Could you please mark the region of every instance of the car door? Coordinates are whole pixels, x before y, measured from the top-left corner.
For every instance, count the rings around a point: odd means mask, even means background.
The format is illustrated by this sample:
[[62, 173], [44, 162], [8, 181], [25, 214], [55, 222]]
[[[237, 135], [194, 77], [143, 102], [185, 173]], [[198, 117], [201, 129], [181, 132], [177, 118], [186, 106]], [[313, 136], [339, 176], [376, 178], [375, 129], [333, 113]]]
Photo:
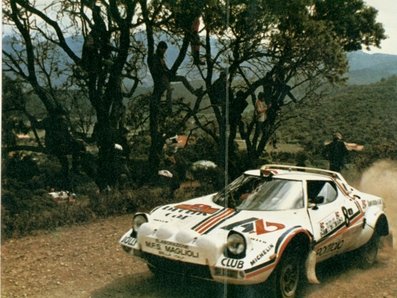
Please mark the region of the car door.
[[356, 218], [360, 213], [359, 207], [355, 204], [354, 200], [350, 199], [344, 191], [332, 180], [306, 180], [306, 191], [308, 208], [308, 212], [312, 227], [315, 244], [314, 248], [317, 254], [319, 260], [325, 259], [340, 253], [348, 249], [354, 237], [355, 231], [357, 229]]

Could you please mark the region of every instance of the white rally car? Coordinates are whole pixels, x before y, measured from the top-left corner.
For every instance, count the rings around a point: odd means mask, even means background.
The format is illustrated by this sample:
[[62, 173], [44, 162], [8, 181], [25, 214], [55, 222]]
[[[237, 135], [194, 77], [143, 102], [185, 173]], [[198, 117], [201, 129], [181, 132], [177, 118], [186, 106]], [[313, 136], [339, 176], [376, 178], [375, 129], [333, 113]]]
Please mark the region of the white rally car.
[[380, 236], [388, 235], [389, 231], [387, 219], [384, 210], [383, 200], [379, 197], [358, 191], [347, 183], [340, 173], [320, 169], [280, 165], [265, 165], [261, 169], [248, 171], [231, 183], [221, 192], [183, 202], [156, 207], [150, 214], [138, 213], [134, 215], [132, 228], [122, 236], [119, 242], [127, 253], [143, 258], [154, 273], [174, 272], [224, 283], [243, 285], [258, 284], [268, 280], [272, 280], [272, 295], [276, 297], [294, 297], [300, 280], [305, 277], [312, 283], [318, 283], [315, 271], [316, 264], [336, 255], [354, 250], [363, 265], [371, 265], [376, 258]]

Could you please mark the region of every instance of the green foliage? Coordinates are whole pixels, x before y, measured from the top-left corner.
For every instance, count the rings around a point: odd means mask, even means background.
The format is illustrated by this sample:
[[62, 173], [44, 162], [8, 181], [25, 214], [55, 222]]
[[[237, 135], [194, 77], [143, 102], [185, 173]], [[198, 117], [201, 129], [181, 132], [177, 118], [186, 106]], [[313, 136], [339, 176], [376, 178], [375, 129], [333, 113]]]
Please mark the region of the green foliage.
[[[25, 78], [31, 86], [42, 105], [49, 112], [59, 105], [76, 110], [71, 115], [82, 133], [87, 134], [94, 118], [86, 117], [91, 109], [81, 107], [89, 101], [97, 113], [96, 119], [101, 127], [99, 141], [101, 153], [112, 152], [112, 131], [123, 124], [123, 102], [133, 94], [137, 85], [147, 74], [156, 41], [153, 33], [161, 31], [174, 44], [181, 47], [171, 71], [177, 72], [188, 53], [191, 20], [200, 13], [205, 25], [207, 37], [201, 51], [205, 51], [206, 65], [199, 84], [206, 86], [208, 96], [219, 67], [229, 66], [231, 87], [238, 81], [248, 97], [269, 83], [274, 125], [279, 108], [284, 105], [286, 87], [308, 86], [306, 93], [313, 93], [324, 81], [339, 82], [346, 69], [345, 51], [376, 45], [384, 38], [382, 25], [375, 23], [376, 10], [364, 6], [363, 1], [314, 1], [308, 0], [290, 1], [234, 0], [229, 2], [230, 16], [223, 1], [156, 0], [149, 3], [132, 1], [103, 1], [99, 14], [89, 13], [90, 7], [71, 6], [62, 0], [47, 9], [58, 9], [57, 21], [46, 17], [46, 10], [40, 16], [43, 21], [37, 29], [34, 2], [10, 0], [2, 11], [12, 26], [23, 33], [16, 37], [10, 48], [3, 52], [5, 69]], [[7, 177], [3, 182], [4, 199], [2, 204], [3, 224], [5, 235], [25, 234], [36, 229], [51, 228], [70, 223], [85, 221], [95, 217], [133, 211], [138, 207], [147, 208], [162, 201], [168, 194], [161, 187], [97, 194], [87, 176], [73, 175], [71, 183], [80, 193], [75, 204], [55, 204], [47, 194], [48, 189], [63, 187], [59, 169], [51, 159], [37, 169], [32, 162], [22, 160], [6, 160], [5, 171]], [[392, 155], [393, 151], [383, 147], [386, 141], [395, 144], [395, 135], [389, 127], [395, 128], [395, 119], [391, 117], [395, 102], [391, 102], [396, 90], [391, 87], [388, 97], [380, 99], [370, 88], [355, 99], [358, 90], [342, 90], [352, 95], [347, 102], [337, 89], [333, 98], [312, 107], [302, 106], [297, 108], [295, 122], [281, 123], [287, 131], [282, 137], [304, 145], [308, 151], [318, 154], [324, 138], [335, 130], [341, 130], [347, 139], [363, 144], [369, 149], [367, 161], [373, 159], [377, 149]], [[157, 145], [155, 154], [161, 152], [163, 133], [167, 134], [176, 129], [183, 129], [186, 123], [178, 123], [181, 116], [162, 114], [158, 106], [147, 108], [149, 98], [142, 94], [131, 106], [133, 111], [125, 120], [130, 127], [146, 132], [148, 115], [161, 115], [151, 122], [151, 141]], [[218, 105], [211, 105], [219, 127], [206, 131], [215, 141], [202, 138], [182, 152], [180, 158], [184, 160], [177, 172], [185, 172], [192, 162], [203, 159], [217, 161], [223, 157], [220, 144], [224, 138], [214, 133], [217, 129], [222, 135], [225, 116]], [[87, 35], [86, 28], [107, 23], [98, 58], [86, 69], [78, 51], [74, 51], [60, 33], [69, 31], [70, 20], [83, 27], [75, 26], [76, 34]], [[154, 182], [147, 180], [150, 170], [157, 171], [157, 164], [150, 168], [140, 160], [130, 164], [132, 185], [141, 185]], [[221, 185], [222, 170], [198, 172], [198, 177], [206, 192]], [[11, 84], [6, 84], [7, 106], [11, 103], [25, 106], [22, 89], [12, 90]], [[144, 158], [149, 150], [147, 135], [133, 136], [137, 155]], [[62, 96], [56, 81], [61, 78], [61, 73], [76, 91]], [[99, 173], [109, 173], [107, 161], [112, 159], [111, 154], [99, 154]], [[270, 161], [289, 161], [298, 157], [289, 152], [265, 157]], [[233, 177], [245, 165], [249, 164], [249, 157], [236, 157], [242, 163], [233, 165]], [[146, 30], [143, 42], [133, 39], [143, 20]], [[13, 134], [5, 137], [8, 144], [14, 143]], [[68, 63], [60, 63], [62, 53], [68, 57]], [[216, 51], [209, 36], [216, 38]], [[65, 99], [66, 95], [73, 96], [69, 104]], [[247, 82], [244, 78], [254, 78], [254, 82]], [[105, 181], [101, 187], [105, 189], [109, 181]], [[384, 116], [391, 121], [384, 125]], [[203, 131], [206, 126], [200, 122]], [[141, 17], [135, 17], [141, 11]]]
[[337, 131], [341, 132], [346, 142], [364, 144], [364, 152], [351, 153], [351, 163], [356, 163], [361, 168], [369, 166], [375, 158], [397, 158], [396, 149], [397, 137], [397, 118], [395, 117], [397, 109], [397, 77], [392, 77], [374, 84], [353, 86], [330, 90], [330, 96], [309, 104], [302, 104], [288, 114], [291, 118], [283, 122], [278, 132], [280, 142], [289, 143], [293, 139], [298, 141], [300, 145], [304, 146], [306, 152], [311, 155], [313, 159], [322, 159], [320, 155], [324, 142], [332, 140], [332, 134]]
[[385, 32], [381, 24], [376, 22], [377, 11], [375, 8], [367, 6], [361, 0], [341, 1], [327, 0], [329, 1], [316, 1], [316, 10], [315, 17], [320, 20], [325, 21], [326, 23], [336, 35], [346, 51], [352, 51], [362, 49], [362, 44], [366, 46], [373, 44], [379, 46], [381, 40], [385, 38]]
[[[11, 177], [7, 176], [2, 182], [1, 226], [3, 239], [27, 235], [38, 230], [51, 230], [61, 226], [86, 222], [99, 217], [103, 217], [134, 212], [139, 209], [148, 211], [157, 205], [166, 203], [168, 199], [168, 190], [163, 187], [142, 187], [138, 189], [127, 189], [123, 191], [106, 191], [99, 193], [90, 180], [79, 174], [74, 181], [77, 194], [75, 198], [63, 200], [54, 200], [47, 191], [55, 186], [57, 179], [51, 180], [45, 171], [22, 181], [20, 176]], [[46, 163], [51, 168], [52, 161]], [[59, 176], [55, 173], [54, 177]]]
[[[129, 164], [131, 173], [129, 186], [119, 191], [115, 190], [99, 193], [92, 180], [82, 174], [73, 176], [74, 191], [78, 194], [75, 202], [56, 203], [48, 194], [50, 188], [60, 189], [59, 166], [51, 159], [47, 159], [42, 155], [31, 156], [24, 153], [3, 157], [2, 202], [1, 209], [3, 238], [27, 235], [41, 229], [54, 229], [60, 226], [86, 222], [96, 218], [128, 213], [138, 210], [148, 211], [155, 206], [170, 202], [169, 183], [161, 184], [159, 180], [149, 183], [146, 159], [134, 159]], [[303, 161], [307, 166], [327, 167], [327, 163], [320, 154], [325, 141], [330, 139], [335, 129], [342, 132], [346, 141], [365, 145], [364, 151], [351, 154], [349, 172], [362, 171], [378, 159], [395, 159], [397, 155], [397, 120], [394, 115], [397, 110], [396, 90], [397, 76], [377, 83], [365, 86], [351, 86], [334, 90], [329, 97], [310, 105], [300, 104], [296, 110], [289, 111], [291, 118], [285, 121], [278, 132], [279, 143], [294, 143], [305, 147], [305, 151], [289, 152], [277, 151], [266, 154], [258, 162], [257, 166], [266, 163], [282, 163], [294, 165]], [[191, 143], [187, 148], [176, 151], [175, 158], [177, 162], [174, 169], [183, 180], [193, 162], [200, 160], [217, 160], [217, 147], [212, 139], [199, 136], [196, 143]], [[207, 194], [220, 189], [224, 183], [224, 170], [220, 168], [209, 170], [199, 170], [194, 173], [199, 184], [193, 188], [177, 192], [172, 200], [184, 200], [189, 198]], [[232, 179], [248, 168], [250, 161], [246, 154], [242, 152], [230, 158], [230, 175]], [[148, 139], [142, 135], [138, 143], [142, 146], [148, 143]]]

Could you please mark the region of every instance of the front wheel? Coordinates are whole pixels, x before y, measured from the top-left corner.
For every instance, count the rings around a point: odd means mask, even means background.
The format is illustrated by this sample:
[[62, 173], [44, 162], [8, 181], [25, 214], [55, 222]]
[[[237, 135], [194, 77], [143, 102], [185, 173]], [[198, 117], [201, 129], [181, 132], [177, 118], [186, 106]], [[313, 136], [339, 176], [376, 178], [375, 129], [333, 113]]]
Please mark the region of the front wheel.
[[273, 296], [279, 298], [292, 298], [296, 297], [298, 287], [300, 279], [301, 271], [302, 266], [298, 254], [293, 251], [295, 250], [289, 249], [284, 254], [280, 262], [277, 266], [274, 273], [272, 284], [272, 288]]

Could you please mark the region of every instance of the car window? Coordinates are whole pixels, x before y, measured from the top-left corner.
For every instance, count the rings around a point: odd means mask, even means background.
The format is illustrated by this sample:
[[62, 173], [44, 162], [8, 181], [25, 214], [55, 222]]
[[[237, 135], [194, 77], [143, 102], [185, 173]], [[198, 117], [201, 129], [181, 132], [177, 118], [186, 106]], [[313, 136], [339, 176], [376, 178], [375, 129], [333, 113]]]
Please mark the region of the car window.
[[324, 202], [322, 203], [326, 204], [334, 201], [337, 197], [337, 188], [334, 182], [330, 181], [308, 181], [307, 184], [308, 198], [309, 202], [313, 202], [316, 197], [320, 197], [320, 196], [324, 197]]
[[265, 211], [286, 210], [303, 208], [304, 204], [303, 195], [303, 186], [301, 181], [281, 179], [274, 179], [266, 177], [251, 176], [247, 175], [239, 178], [230, 184], [225, 190], [214, 197], [214, 202], [223, 205], [241, 210], [254, 210]]

